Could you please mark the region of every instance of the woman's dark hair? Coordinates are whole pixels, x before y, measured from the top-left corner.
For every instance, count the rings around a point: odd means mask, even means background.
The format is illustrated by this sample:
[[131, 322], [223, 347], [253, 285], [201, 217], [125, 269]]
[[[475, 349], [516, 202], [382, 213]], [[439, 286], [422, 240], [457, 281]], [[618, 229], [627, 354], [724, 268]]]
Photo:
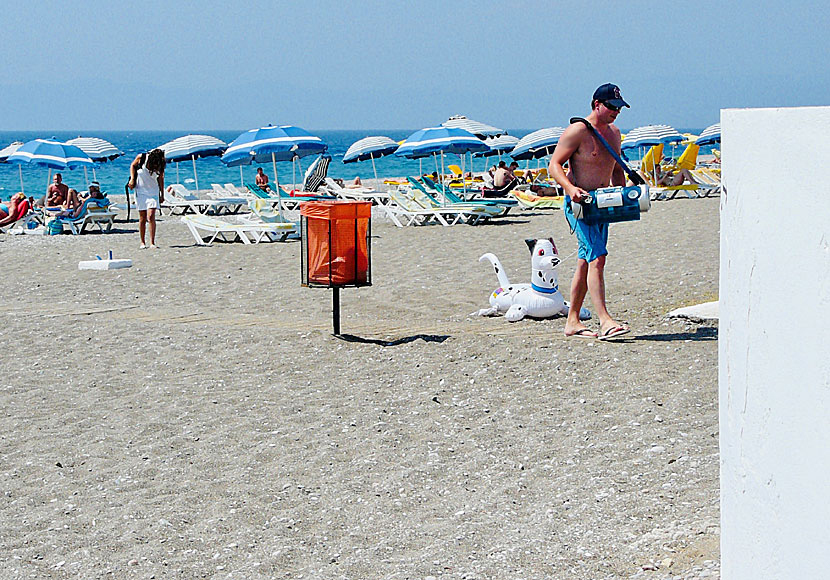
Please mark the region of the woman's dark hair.
[[145, 168], [152, 173], [160, 175], [164, 172], [166, 163], [164, 153], [161, 149], [153, 149], [148, 155], [145, 162]]

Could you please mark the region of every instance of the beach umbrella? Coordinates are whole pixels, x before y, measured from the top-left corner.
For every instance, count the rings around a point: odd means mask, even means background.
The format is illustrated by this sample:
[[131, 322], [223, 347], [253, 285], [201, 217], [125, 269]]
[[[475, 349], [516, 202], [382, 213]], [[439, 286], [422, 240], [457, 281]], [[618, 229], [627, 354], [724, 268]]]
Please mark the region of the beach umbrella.
[[489, 148], [484, 142], [471, 133], [462, 129], [442, 127], [423, 128], [410, 135], [398, 148], [395, 152], [396, 156], [414, 159], [428, 157], [434, 154], [443, 153], [463, 154], [469, 152], [485, 151]]
[[561, 127], [552, 127], [538, 130], [531, 133], [520, 139], [512, 151], [510, 152], [510, 156], [517, 161], [522, 160], [538, 159], [550, 155], [556, 147], [561, 136], [565, 129]]
[[7, 158], [24, 144], [22, 143], [24, 142], [16, 141], [6, 147], [0, 150], [0, 163], [6, 162]]
[[386, 136], [371, 136], [359, 140], [353, 143], [347, 150], [343, 158], [343, 163], [352, 163], [371, 159], [376, 183], [378, 179], [375, 163], [375, 158], [380, 158], [384, 156], [393, 154], [399, 146], [397, 142]]
[[[271, 161], [273, 169], [276, 187], [280, 188], [276, 163], [280, 161], [291, 161], [310, 155], [317, 155], [327, 152], [328, 146], [320, 138], [296, 126], [267, 126], [256, 129], [252, 129], [241, 134], [230, 144], [221, 158], [222, 162], [229, 166], [246, 165], [253, 162], [264, 163]], [[281, 200], [279, 206], [279, 213], [283, 212]]]
[[695, 141], [696, 144], [700, 146], [710, 145], [721, 142], [721, 127], [719, 122], [706, 128]]
[[104, 162], [113, 160], [124, 154], [121, 150], [111, 143], [101, 138], [89, 137], [77, 137], [66, 142], [67, 144], [76, 146], [89, 156], [95, 162]]
[[[19, 141], [15, 141], [6, 147], [0, 150], [0, 163], [6, 162], [8, 157], [19, 149], [24, 143]], [[22, 165], [18, 164], [18, 168], [21, 185], [21, 191], [23, 188]]]
[[196, 189], [199, 189], [195, 160], [199, 158], [222, 155], [227, 147], [226, 143], [212, 136], [206, 135], [195, 135], [191, 134], [177, 138], [158, 147], [164, 151], [166, 161], [171, 162], [175, 162], [177, 167], [177, 182], [178, 180], [178, 163], [187, 160], [191, 160], [193, 165], [195, 185]]
[[423, 128], [410, 135], [399, 147], [395, 152], [396, 156], [412, 159], [418, 159], [433, 156], [437, 167], [437, 154], [441, 154], [441, 175], [444, 175], [444, 153], [463, 155], [468, 152], [473, 153], [487, 150], [488, 146], [483, 141], [464, 129], [441, 127]]
[[[51, 169], [65, 170], [81, 166], [93, 166], [93, 162], [87, 154], [77, 147], [58, 141], [54, 139], [36, 139], [28, 142], [21, 146], [7, 158], [7, 162], [21, 164], [25, 163], [49, 168], [49, 179], [51, 179]], [[21, 170], [21, 189], [23, 189], [22, 172]]]
[[[89, 156], [95, 162], [104, 162], [113, 160], [125, 154], [111, 143], [103, 139], [91, 137], [77, 137], [66, 142], [67, 144], [76, 146]], [[93, 165], [93, 179], [97, 179], [95, 168]], [[87, 176], [87, 170], [84, 166], [85, 177], [85, 181], [88, 181]]]
[[[470, 119], [463, 115], [456, 115], [451, 117], [440, 126], [454, 128], [461, 128], [473, 134], [483, 140], [492, 137], [507, 135], [507, 131], [481, 122]], [[471, 151], [470, 156], [470, 163], [472, 171], [472, 160], [473, 154]]]
[[638, 149], [642, 147], [651, 146], [660, 144], [679, 143], [684, 140], [684, 136], [674, 128], [668, 125], [648, 125], [633, 129], [626, 134], [621, 146], [622, 150], [631, 149]]
[[513, 150], [519, 142], [519, 138], [505, 134], [497, 137], [487, 138], [482, 141], [488, 146], [488, 150], [478, 152], [473, 154], [476, 157], [487, 157], [504, 154]]
[[465, 130], [482, 139], [489, 137], [496, 137], [507, 134], [507, 131], [473, 120], [469, 119], [465, 116], [461, 115], [455, 115], [440, 125], [449, 128], [459, 128]]

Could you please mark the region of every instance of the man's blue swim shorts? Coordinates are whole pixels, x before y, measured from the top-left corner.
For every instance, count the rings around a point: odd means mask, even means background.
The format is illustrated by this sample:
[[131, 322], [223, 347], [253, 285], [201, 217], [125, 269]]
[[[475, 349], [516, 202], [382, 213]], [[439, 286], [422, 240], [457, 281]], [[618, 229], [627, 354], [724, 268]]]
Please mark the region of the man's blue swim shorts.
[[566, 196], [563, 206], [563, 212], [568, 223], [572, 231], [576, 234], [578, 242], [578, 258], [591, 262], [602, 256], [607, 255], [608, 223], [593, 225], [589, 225], [580, 220], [575, 217], [571, 208], [571, 200], [569, 196]]

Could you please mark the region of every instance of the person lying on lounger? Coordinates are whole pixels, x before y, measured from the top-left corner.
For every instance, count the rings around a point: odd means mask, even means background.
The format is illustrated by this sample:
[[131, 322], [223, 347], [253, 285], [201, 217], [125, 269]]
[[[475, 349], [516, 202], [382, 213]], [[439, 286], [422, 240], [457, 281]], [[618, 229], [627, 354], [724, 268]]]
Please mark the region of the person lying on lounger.
[[14, 194], [8, 202], [0, 202], [0, 227], [7, 225], [12, 223], [21, 217], [20, 212], [20, 208], [26, 199], [24, 192], [19, 192]]
[[[683, 168], [679, 169], [675, 174], [672, 170], [664, 170], [658, 167], [656, 184], [659, 186], [665, 186], [669, 187], [681, 185], [685, 183], [693, 184], [697, 184], [697, 182], [688, 170]], [[643, 177], [653, 179], [654, 176], [649, 176], [643, 175]]]

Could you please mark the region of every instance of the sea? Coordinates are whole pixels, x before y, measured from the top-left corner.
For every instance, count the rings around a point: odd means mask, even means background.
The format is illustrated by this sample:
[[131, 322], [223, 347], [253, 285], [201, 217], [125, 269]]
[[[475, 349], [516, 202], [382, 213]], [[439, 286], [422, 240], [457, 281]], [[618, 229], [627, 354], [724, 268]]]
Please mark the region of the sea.
[[[123, 156], [111, 161], [96, 164], [94, 169], [61, 170], [64, 183], [80, 191], [87, 189], [87, 183], [95, 178], [100, 182], [102, 191], [111, 194], [123, 194], [125, 185], [129, 178], [129, 167], [135, 156], [189, 133], [211, 135], [229, 143], [246, 130], [218, 131], [205, 130], [183, 131], [112, 131], [88, 132], [0, 131], [0, 150], [15, 141], [25, 142], [38, 138], [54, 138], [61, 142], [81, 136], [102, 138], [110, 142], [124, 152]], [[364, 130], [310, 131], [328, 144], [328, 153], [332, 158], [328, 173], [332, 177], [351, 180], [358, 176], [364, 181], [375, 179], [371, 161], [343, 164], [343, 156], [350, 145], [363, 137], [382, 135], [400, 142], [415, 130], [396, 130]], [[196, 178], [200, 189], [207, 189], [212, 184], [253, 182], [257, 165], [238, 167], [225, 167], [217, 157], [196, 159], [194, 176], [193, 162], [169, 163], [165, 175], [167, 183], [181, 183], [191, 189], [196, 189]], [[50, 181], [50, 169], [43, 167], [0, 163], [0, 199], [6, 200], [21, 189], [21, 174], [23, 190], [28, 196], [38, 197], [44, 194]], [[398, 177], [436, 171], [441, 172], [440, 159], [409, 160], [391, 155], [374, 161], [378, 177]], [[276, 163], [281, 184], [301, 183], [305, 170], [314, 158], [310, 157], [298, 161]], [[472, 158], [472, 171], [482, 171], [500, 159], [496, 157]], [[520, 166], [534, 168], [547, 166], [547, 159], [520, 162]], [[520, 138], [536, 129], [508, 129], [509, 134]], [[463, 165], [458, 155], [447, 155], [443, 163]], [[273, 171], [270, 163], [262, 166], [273, 182]], [[638, 152], [628, 152], [628, 159], [638, 160]], [[702, 129], [678, 129], [698, 135]], [[469, 171], [471, 160], [467, 155], [463, 168]], [[684, 149], [678, 146], [676, 156]], [[704, 148], [701, 155], [711, 152]], [[665, 154], [673, 154], [668, 147]]]

